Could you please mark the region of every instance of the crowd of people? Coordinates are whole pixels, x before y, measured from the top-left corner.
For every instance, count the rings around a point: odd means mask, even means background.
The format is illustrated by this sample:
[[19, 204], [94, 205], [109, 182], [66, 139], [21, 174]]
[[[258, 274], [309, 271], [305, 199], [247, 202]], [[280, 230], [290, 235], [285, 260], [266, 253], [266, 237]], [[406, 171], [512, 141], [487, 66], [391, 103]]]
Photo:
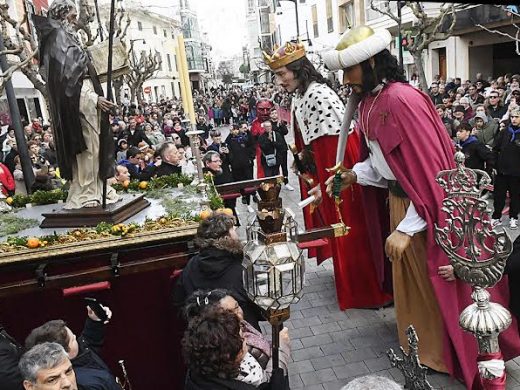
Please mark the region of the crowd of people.
[[467, 167], [486, 171], [493, 177], [494, 191], [487, 193], [486, 197], [493, 195], [494, 207], [492, 224], [499, 225], [509, 192], [509, 228], [514, 229], [518, 228], [518, 214], [520, 210], [520, 105], [520, 74], [508, 74], [495, 78], [484, 79], [479, 72], [474, 81], [455, 78], [445, 81], [437, 77], [430, 87], [429, 95], [436, 106], [437, 112], [444, 124], [449, 135], [465, 154]]
[[[146, 181], [154, 177], [175, 174], [196, 175], [197, 169], [187, 132], [189, 126], [180, 98], [163, 98], [157, 103], [130, 104], [127, 100], [110, 116], [110, 127], [113, 137], [116, 167], [114, 177], [109, 179], [109, 184], [124, 183], [130, 180]], [[273, 84], [263, 84], [245, 91], [237, 87], [211, 89], [207, 94], [196, 93], [194, 99], [197, 111], [197, 129], [203, 132], [200, 136], [200, 150], [202, 155], [210, 151], [216, 152], [221, 162], [220, 166], [205, 166], [205, 171], [211, 171], [220, 177], [215, 181], [220, 184], [228, 182], [252, 179], [256, 148], [260, 137], [251, 134], [250, 125], [256, 118], [256, 104], [258, 100], [268, 98], [277, 103], [273, 108], [270, 120], [271, 126], [270, 134], [278, 135], [277, 142], [279, 165], [284, 175], [288, 178], [287, 159], [287, 146], [283, 138], [288, 132], [286, 122], [278, 120], [278, 111], [286, 102], [288, 95], [276, 89]], [[51, 123], [43, 123], [42, 118], [33, 118], [30, 123], [24, 123], [24, 133], [33, 171], [36, 179], [30, 191], [55, 189], [66, 185], [66, 181], [61, 179]], [[21, 161], [13, 128], [9, 127], [0, 138], [2, 153], [0, 169], [0, 179], [4, 196], [27, 193], [25, 186]], [[272, 154], [272, 146], [268, 140], [263, 145]], [[221, 126], [229, 126], [229, 134], [224, 139], [222, 132], [227, 130]], [[242, 201], [249, 204], [251, 198], [247, 194]]]

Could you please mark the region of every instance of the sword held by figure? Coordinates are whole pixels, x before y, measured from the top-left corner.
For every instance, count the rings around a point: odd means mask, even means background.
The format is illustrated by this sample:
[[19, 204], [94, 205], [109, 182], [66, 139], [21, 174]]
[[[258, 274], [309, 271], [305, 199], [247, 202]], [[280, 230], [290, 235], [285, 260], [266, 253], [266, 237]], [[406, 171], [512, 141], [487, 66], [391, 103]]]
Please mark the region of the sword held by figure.
[[[351, 123], [362, 97], [355, 93], [351, 93], [347, 103], [341, 126], [337, 148], [336, 161], [336, 165], [326, 170], [334, 174], [332, 181], [332, 192], [328, 194], [334, 197], [336, 211], [339, 220], [341, 224], [344, 224], [339, 206], [342, 202], [341, 195], [342, 180], [344, 175], [355, 175], [355, 173], [345, 167], [343, 164]], [[328, 185], [331, 179], [329, 178], [325, 184]]]

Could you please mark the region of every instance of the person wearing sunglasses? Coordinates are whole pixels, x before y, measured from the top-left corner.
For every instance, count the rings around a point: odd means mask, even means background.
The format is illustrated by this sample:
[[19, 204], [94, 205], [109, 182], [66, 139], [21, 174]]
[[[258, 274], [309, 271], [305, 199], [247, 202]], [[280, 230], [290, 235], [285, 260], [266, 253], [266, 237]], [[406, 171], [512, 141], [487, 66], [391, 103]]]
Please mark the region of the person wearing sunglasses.
[[487, 104], [488, 102], [487, 109], [490, 117], [494, 119], [498, 122], [504, 115], [507, 111], [507, 107], [503, 105], [498, 92], [496, 90], [489, 93]]

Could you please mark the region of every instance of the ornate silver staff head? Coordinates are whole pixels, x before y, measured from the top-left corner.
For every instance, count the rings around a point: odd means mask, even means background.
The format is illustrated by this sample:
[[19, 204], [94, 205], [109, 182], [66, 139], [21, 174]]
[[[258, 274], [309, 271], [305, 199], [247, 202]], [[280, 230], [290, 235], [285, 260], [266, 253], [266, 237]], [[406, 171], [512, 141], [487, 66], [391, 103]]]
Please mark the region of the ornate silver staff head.
[[498, 232], [493, 230], [486, 200], [480, 198], [483, 188], [491, 183], [491, 179], [485, 171], [468, 169], [464, 165], [465, 155], [459, 150], [455, 155], [457, 168], [440, 172], [436, 179], [446, 193], [442, 209], [447, 215], [445, 227], [435, 226], [436, 233], [435, 238], [437, 243], [448, 256], [458, 278], [474, 286], [485, 288], [492, 287], [501, 279], [507, 259], [512, 250], [511, 240], [505, 231]]

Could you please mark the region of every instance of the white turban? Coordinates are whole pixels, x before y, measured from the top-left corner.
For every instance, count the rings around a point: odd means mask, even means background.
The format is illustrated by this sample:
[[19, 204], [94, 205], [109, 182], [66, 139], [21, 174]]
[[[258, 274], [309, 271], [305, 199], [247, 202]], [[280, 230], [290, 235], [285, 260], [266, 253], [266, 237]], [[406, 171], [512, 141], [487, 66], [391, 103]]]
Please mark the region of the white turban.
[[367, 60], [387, 48], [391, 41], [392, 37], [389, 31], [385, 29], [379, 29], [374, 31], [374, 34], [365, 39], [342, 50], [333, 49], [323, 53], [323, 59], [326, 67], [332, 71], [338, 70], [353, 66]]

